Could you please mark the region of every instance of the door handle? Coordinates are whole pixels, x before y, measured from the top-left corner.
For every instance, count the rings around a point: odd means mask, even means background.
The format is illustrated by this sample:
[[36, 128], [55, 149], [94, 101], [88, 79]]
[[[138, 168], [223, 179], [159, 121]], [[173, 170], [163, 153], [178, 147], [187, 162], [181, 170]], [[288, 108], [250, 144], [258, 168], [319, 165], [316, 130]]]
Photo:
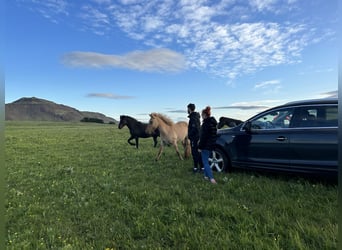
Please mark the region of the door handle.
[[278, 141], [284, 141], [288, 139], [284, 136], [280, 136], [275, 139]]

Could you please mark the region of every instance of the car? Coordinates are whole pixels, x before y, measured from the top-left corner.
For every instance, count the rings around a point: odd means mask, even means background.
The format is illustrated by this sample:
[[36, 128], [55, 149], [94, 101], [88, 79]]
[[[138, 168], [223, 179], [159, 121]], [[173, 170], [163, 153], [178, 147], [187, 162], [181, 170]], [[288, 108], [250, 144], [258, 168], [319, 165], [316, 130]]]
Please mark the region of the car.
[[233, 128], [228, 128], [218, 129], [216, 144], [209, 161], [211, 168], [219, 172], [226, 171], [230, 171], [235, 168], [286, 172], [297, 173], [311, 174], [337, 177], [338, 171], [338, 98], [321, 99], [297, 101], [271, 108], [252, 117], [241, 124]]

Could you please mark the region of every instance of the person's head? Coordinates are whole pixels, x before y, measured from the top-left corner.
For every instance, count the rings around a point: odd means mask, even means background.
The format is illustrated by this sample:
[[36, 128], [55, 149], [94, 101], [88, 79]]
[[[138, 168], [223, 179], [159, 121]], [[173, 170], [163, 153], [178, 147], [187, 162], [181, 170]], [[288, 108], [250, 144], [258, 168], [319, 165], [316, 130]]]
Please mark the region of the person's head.
[[190, 113], [195, 111], [195, 104], [191, 103], [190, 102], [187, 106], [188, 111], [189, 115]]
[[201, 114], [203, 119], [207, 118], [211, 116], [211, 108], [212, 107], [208, 106], [204, 109], [203, 109]]

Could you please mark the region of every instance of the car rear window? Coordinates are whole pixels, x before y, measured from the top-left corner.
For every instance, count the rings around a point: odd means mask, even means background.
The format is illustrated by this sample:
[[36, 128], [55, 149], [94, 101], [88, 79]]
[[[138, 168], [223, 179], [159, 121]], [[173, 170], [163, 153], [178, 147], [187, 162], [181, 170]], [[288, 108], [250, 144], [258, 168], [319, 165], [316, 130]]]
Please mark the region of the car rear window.
[[296, 110], [290, 126], [294, 128], [299, 127], [338, 127], [338, 110], [337, 105], [333, 106], [329, 105], [322, 106], [310, 106], [297, 108]]

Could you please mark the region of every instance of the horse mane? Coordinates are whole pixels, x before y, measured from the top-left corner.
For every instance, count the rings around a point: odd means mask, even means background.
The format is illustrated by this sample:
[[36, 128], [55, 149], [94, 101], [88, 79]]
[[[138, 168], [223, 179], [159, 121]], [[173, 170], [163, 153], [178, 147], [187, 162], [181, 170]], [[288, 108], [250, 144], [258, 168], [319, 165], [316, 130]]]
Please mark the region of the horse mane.
[[123, 118], [127, 118], [135, 121], [139, 121], [138, 120], [130, 116], [126, 115], [121, 115], [120, 118], [122, 117]]
[[152, 113], [152, 116], [157, 116], [159, 118], [165, 123], [170, 126], [174, 125], [174, 122], [168, 117], [162, 114], [158, 113]]

